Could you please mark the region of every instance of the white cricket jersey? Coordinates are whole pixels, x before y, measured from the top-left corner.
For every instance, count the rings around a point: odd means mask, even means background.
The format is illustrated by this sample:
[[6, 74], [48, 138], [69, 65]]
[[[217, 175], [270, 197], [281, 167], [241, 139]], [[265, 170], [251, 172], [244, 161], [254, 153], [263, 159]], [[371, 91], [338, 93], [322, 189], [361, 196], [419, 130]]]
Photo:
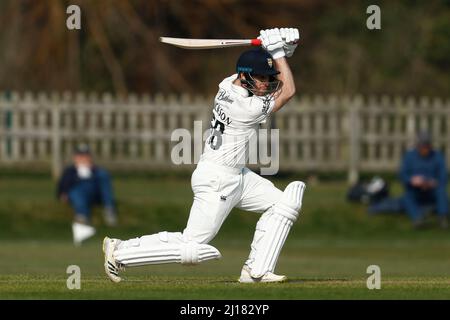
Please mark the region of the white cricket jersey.
[[257, 131], [261, 122], [263, 122], [272, 111], [274, 106], [274, 99], [267, 96], [261, 97], [253, 95], [251, 97], [246, 89], [238, 85], [232, 83], [237, 77], [237, 73], [224, 79], [219, 85], [219, 90], [214, 100], [213, 115], [211, 122], [211, 133], [205, 143], [205, 148], [200, 160], [213, 163], [219, 165], [242, 169], [246, 164], [248, 160], [249, 139], [256, 139]]

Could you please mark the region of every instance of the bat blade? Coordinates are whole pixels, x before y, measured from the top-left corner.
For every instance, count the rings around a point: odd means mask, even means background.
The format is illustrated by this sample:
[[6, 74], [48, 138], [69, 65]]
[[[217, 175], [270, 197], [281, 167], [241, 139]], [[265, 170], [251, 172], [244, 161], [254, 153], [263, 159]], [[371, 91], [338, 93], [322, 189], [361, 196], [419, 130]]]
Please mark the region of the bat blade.
[[227, 47], [248, 46], [259, 46], [262, 42], [258, 39], [198, 39], [178, 38], [164, 37], [160, 37], [160, 41], [163, 43], [170, 44], [181, 48], [190, 49], [204, 49], [223, 48]]

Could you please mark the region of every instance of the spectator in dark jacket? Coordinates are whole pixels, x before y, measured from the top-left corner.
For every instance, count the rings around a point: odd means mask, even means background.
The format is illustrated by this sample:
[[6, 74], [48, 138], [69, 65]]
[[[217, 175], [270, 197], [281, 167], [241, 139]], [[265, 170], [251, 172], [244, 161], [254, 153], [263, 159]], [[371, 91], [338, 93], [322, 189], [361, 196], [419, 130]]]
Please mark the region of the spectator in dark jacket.
[[400, 172], [400, 178], [405, 190], [405, 193], [402, 199], [406, 211], [416, 227], [422, 227], [424, 219], [424, 209], [428, 206], [433, 208], [437, 214], [442, 228], [448, 228], [448, 217], [449, 209], [447, 193], [447, 174], [444, 155], [438, 151], [433, 149], [430, 135], [426, 132], [421, 132], [418, 137], [418, 142], [416, 148], [405, 153], [402, 162]]
[[78, 224], [89, 225], [91, 221], [91, 210], [94, 205], [102, 205], [104, 209], [104, 219], [107, 225], [114, 226], [117, 224], [117, 218], [115, 206], [115, 202], [111, 183], [110, 176], [106, 170], [95, 165], [89, 148], [86, 144], [81, 144], [76, 149], [73, 158], [73, 165], [66, 167], [58, 183], [57, 198], [70, 204], [74, 211], [74, 221]]

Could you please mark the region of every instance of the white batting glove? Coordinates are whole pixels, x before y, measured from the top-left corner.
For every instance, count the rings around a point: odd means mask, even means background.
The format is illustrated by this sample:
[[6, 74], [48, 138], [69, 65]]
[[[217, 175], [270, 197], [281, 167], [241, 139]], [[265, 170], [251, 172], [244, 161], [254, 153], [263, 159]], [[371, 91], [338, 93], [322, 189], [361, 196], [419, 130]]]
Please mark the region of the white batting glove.
[[260, 36], [258, 37], [262, 42], [262, 47], [271, 54], [274, 59], [278, 59], [285, 56], [285, 53], [283, 47], [283, 41], [280, 32], [278, 28], [272, 29], [260, 30]]
[[280, 34], [282, 38], [283, 42], [283, 48], [285, 52], [286, 57], [291, 57], [293, 54], [298, 44], [299, 38], [299, 32], [297, 28], [281, 28], [280, 30]]

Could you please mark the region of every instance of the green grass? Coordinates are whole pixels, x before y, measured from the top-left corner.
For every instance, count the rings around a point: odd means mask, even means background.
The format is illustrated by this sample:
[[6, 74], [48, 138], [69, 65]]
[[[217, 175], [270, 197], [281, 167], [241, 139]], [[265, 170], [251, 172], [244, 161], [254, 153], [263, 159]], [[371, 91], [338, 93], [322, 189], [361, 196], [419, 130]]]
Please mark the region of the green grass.
[[[94, 223], [98, 229], [98, 234], [78, 249], [71, 244], [70, 210], [53, 199], [54, 187], [52, 182], [44, 177], [31, 179], [6, 177], [0, 180], [0, 299], [450, 299], [450, 232], [434, 228], [422, 231], [413, 231], [406, 216], [367, 216], [364, 206], [345, 203], [346, 185], [338, 183], [310, 184], [305, 194], [302, 215], [291, 231], [277, 266], [277, 272], [288, 275], [290, 281], [283, 284], [246, 285], [235, 282], [246, 258], [258, 215], [235, 210], [230, 215], [212, 244], [220, 250], [223, 256], [222, 260], [210, 261], [194, 267], [175, 265], [157, 265], [128, 269], [124, 274], [125, 280], [117, 284], [108, 281], [104, 275], [101, 242], [104, 235], [126, 238], [162, 231], [181, 231], [185, 225], [192, 199], [189, 180], [172, 178], [119, 178], [114, 181], [120, 214], [120, 227], [113, 229], [104, 228], [99, 210], [94, 211]], [[78, 265], [81, 269], [81, 290], [68, 290], [66, 286], [66, 270], [69, 265]], [[381, 266], [382, 290], [368, 290], [366, 286], [368, 265]], [[278, 187], [283, 188], [289, 180], [273, 180]], [[394, 185], [394, 193], [400, 192], [399, 185]]]

